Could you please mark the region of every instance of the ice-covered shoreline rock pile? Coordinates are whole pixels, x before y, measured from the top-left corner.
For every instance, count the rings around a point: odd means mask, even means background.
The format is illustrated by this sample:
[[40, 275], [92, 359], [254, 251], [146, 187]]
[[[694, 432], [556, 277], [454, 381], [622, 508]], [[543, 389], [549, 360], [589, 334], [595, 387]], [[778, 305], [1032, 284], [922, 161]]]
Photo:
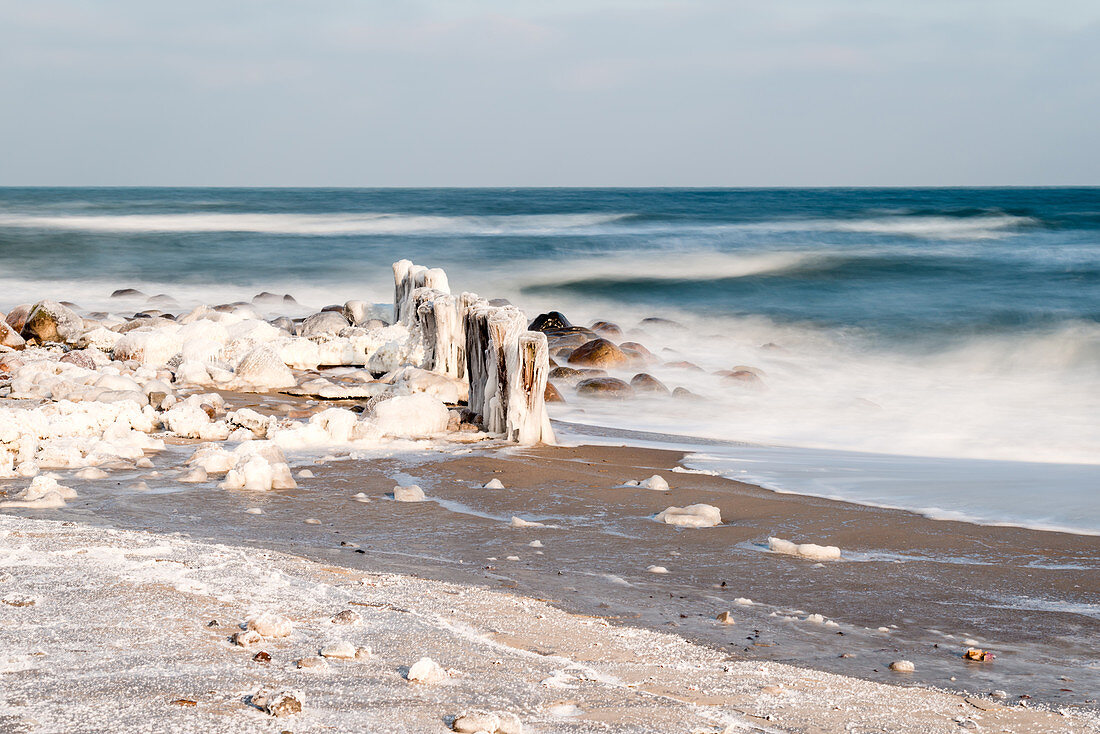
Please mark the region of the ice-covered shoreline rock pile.
[[[445, 273], [401, 261], [395, 264], [394, 323], [387, 323], [389, 309], [356, 300], [296, 319], [259, 309], [297, 302], [260, 293], [250, 304], [241, 302], [172, 313], [150, 307], [128, 314], [95, 312], [80, 316], [75, 305], [49, 300], [17, 306], [0, 319], [0, 478], [31, 478], [48, 469], [142, 469], [148, 452], [163, 451], [165, 438], [206, 441], [179, 480], [200, 483], [224, 473], [223, 488], [262, 490], [295, 487], [284, 452], [339, 446], [373, 446], [388, 440], [456, 437], [462, 440], [495, 437], [526, 444], [554, 441], [544, 401], [549, 362], [545, 335], [526, 330], [526, 317], [515, 307], [494, 305], [472, 293], [451, 296]], [[361, 400], [358, 413], [345, 407], [305, 408], [306, 421], [225, 403], [235, 393], [276, 393], [327, 400]], [[119, 291], [121, 300], [133, 305], [134, 293]], [[221, 442], [241, 443], [242, 447], [215, 450]]]

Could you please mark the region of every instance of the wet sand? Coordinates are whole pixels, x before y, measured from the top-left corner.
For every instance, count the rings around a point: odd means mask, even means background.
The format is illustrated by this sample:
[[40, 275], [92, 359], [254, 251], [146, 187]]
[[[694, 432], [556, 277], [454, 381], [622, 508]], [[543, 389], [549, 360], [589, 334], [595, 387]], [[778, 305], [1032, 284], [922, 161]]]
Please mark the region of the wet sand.
[[[930, 520], [910, 513], [774, 492], [717, 477], [672, 472], [683, 456], [677, 451], [589, 446], [518, 449], [498, 445], [344, 458], [332, 457], [311, 467], [315, 477], [299, 480], [299, 489], [260, 493], [220, 490], [212, 483], [184, 486], [164, 475], [120, 474], [102, 483], [65, 479], [80, 495], [65, 509], [34, 514], [125, 528], [180, 532], [196, 539], [257, 545], [353, 569], [391, 572], [507, 590], [621, 625], [673, 632], [739, 660], [782, 662], [896, 685], [932, 685], [982, 696], [1003, 689], [1008, 701], [1095, 712], [1100, 680], [1100, 554], [1094, 537]], [[719, 506], [725, 523], [714, 529], [678, 529], [653, 522], [652, 515], [669, 506], [699, 502]], [[844, 560], [819, 564], [766, 551], [767, 536], [841, 546]], [[428, 502], [400, 503], [388, 498], [395, 484], [415, 483], [426, 491]], [[667, 492], [618, 487], [627, 479], [642, 479], [660, 472], [672, 485]], [[181, 443], [153, 460], [160, 471], [181, 464], [194, 447]], [[960, 659], [968, 644], [995, 651], [994, 663], [971, 663]], [[916, 663], [914, 674], [897, 674], [887, 667], [903, 657]], [[546, 527], [512, 528], [511, 516], [546, 523]], [[838, 622], [837, 628], [804, 620], [813, 613]], [[719, 625], [714, 616], [728, 609], [736, 624]], [[126, 487], [141, 478], [150, 490], [135, 493]], [[495, 490], [480, 487], [494, 477], [506, 486]], [[649, 565], [666, 566], [668, 575], [646, 572]], [[737, 605], [740, 596], [753, 599], [754, 606]], [[362, 491], [369, 503], [352, 498]]]

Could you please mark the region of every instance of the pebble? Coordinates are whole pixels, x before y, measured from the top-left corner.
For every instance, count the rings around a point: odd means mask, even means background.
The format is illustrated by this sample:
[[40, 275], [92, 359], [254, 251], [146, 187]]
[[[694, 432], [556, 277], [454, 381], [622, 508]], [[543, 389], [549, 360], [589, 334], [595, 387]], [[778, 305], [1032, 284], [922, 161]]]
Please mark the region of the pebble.
[[991, 692], [991, 696], [992, 698], [1001, 700], [1005, 699], [1009, 696], [1006, 691], [998, 689]]
[[271, 662], [271, 658], [270, 654], [264, 651], [260, 651], [255, 654], [252, 658], [253, 661], [263, 663]]
[[665, 574], [670, 573], [666, 567], [658, 565], [651, 565], [646, 568], [647, 572], [657, 574]]
[[425, 498], [425, 494], [421, 488], [417, 485], [412, 485], [408, 486], [395, 486], [393, 490], [394, 499], [400, 502], [422, 502]]
[[312, 478], [316, 475], [310, 470], [308, 469], [304, 469], [299, 471], [297, 475], [299, 479], [300, 478], [304, 479], [308, 478]]
[[263, 510], [260, 508], [249, 508], [244, 511], [248, 514], [259, 515], [263, 514]]
[[721, 623], [730, 625], [736, 623], [732, 615], [729, 611], [723, 611], [716, 616], [716, 620]]
[[262, 642], [263, 638], [259, 633], [253, 630], [247, 630], [242, 632], [238, 632], [233, 635], [231, 639], [234, 644], [246, 648], [252, 647]]
[[357, 648], [347, 641], [338, 641], [325, 646], [320, 651], [320, 655], [325, 658], [340, 659], [352, 659], [356, 657]]
[[896, 672], [911, 673], [915, 671], [915, 666], [911, 661], [905, 660], [899, 660], [891, 663], [889, 667], [892, 670]]
[[320, 525], [321, 521], [316, 518], [308, 518], [304, 520], [304, 524], [315, 525]]
[[328, 668], [328, 663], [324, 658], [317, 656], [310, 656], [296, 660], [295, 664], [298, 669], [303, 669], [318, 672], [322, 671]]
[[453, 731], [465, 734], [474, 734], [478, 732], [486, 732], [490, 734], [522, 734], [522, 723], [516, 715], [509, 712], [476, 710], [471, 710], [462, 713], [455, 717], [451, 727]]

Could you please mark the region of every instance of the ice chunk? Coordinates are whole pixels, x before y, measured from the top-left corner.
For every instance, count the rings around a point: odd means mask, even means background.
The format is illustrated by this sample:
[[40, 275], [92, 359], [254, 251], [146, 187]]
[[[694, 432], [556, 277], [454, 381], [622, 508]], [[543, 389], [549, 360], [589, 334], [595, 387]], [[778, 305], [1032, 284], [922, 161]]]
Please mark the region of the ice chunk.
[[768, 537], [769, 549], [776, 553], [799, 556], [814, 560], [838, 560], [841, 556], [841, 550], [835, 546], [823, 546], [810, 543], [798, 544], [775, 537]]
[[77, 496], [76, 492], [70, 488], [59, 484], [55, 478], [49, 475], [39, 475], [34, 478], [30, 485], [15, 495], [8, 501], [0, 502], [0, 507], [8, 508], [53, 509], [64, 507], [67, 499], [71, 499]]
[[227, 472], [225, 480], [218, 486], [228, 489], [244, 489], [258, 491], [265, 491], [275, 489], [292, 489], [298, 487], [282, 452], [272, 441], [254, 441], [241, 444], [233, 453], [237, 459], [233, 467]]
[[544, 524], [537, 522], [524, 520], [516, 516], [513, 516], [510, 523], [511, 527], [517, 528], [540, 527], [544, 527]]
[[337, 641], [327, 645], [320, 650], [320, 656], [332, 659], [351, 659], [355, 658], [357, 650], [355, 646], [346, 641]]
[[291, 621], [285, 617], [273, 613], [267, 610], [259, 615], [248, 620], [245, 627], [267, 638], [281, 638], [289, 636], [292, 631], [293, 625]]
[[649, 478], [639, 483], [638, 487], [659, 491], [665, 491], [669, 489], [668, 481], [659, 475], [654, 475]]
[[395, 486], [393, 490], [394, 499], [401, 502], [422, 502], [425, 498], [425, 494], [421, 488], [417, 485], [412, 485], [408, 486]]
[[412, 395], [395, 397], [375, 405], [370, 421], [383, 435], [398, 437], [427, 437], [443, 433], [446, 429], [449, 418], [449, 412], [442, 401], [426, 393], [418, 393]]
[[422, 657], [408, 669], [406, 678], [411, 682], [427, 685], [438, 683], [447, 680], [449, 676], [446, 672], [438, 663], [427, 657]]
[[505, 488], [502, 482], [498, 479], [494, 478], [485, 484], [482, 488], [489, 489], [503, 489]]
[[683, 527], [693, 527], [698, 528], [713, 527], [721, 524], [720, 508], [705, 504], [693, 504], [682, 508], [673, 506], [669, 507], [656, 515], [655, 520], [668, 524]]

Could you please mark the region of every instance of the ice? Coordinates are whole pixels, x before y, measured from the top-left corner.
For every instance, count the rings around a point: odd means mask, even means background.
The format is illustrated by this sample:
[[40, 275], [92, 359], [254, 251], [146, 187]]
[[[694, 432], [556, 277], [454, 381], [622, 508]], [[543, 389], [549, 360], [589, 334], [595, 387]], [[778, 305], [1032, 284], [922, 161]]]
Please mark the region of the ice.
[[56, 509], [66, 506], [66, 500], [75, 498], [78, 494], [70, 488], [59, 484], [54, 476], [47, 475], [39, 475], [34, 478], [30, 485], [15, 495], [11, 500], [0, 502], [0, 508]]
[[87, 480], [95, 480], [107, 478], [109, 476], [107, 472], [95, 467], [87, 467], [78, 471], [73, 475], [77, 478]]
[[646, 572], [657, 574], [665, 574], [670, 573], [666, 567], [658, 565], [651, 565], [646, 568]]
[[261, 344], [249, 351], [236, 367], [234, 385], [238, 390], [262, 392], [296, 385], [295, 377], [279, 355], [269, 345]]
[[487, 734], [522, 734], [522, 724], [516, 715], [508, 712], [475, 710], [468, 710], [456, 716], [452, 724], [452, 730], [464, 734], [476, 734], [481, 731]]
[[804, 557], [808, 559], [821, 561], [826, 560], [837, 560], [841, 558], [841, 550], [835, 546], [823, 546], [810, 543], [798, 544], [775, 537], [768, 537], [769, 549], [777, 553]]
[[721, 523], [720, 508], [705, 504], [693, 504], [682, 508], [672, 506], [656, 515], [655, 520], [668, 524], [683, 527], [703, 528], [716, 526]]
[[512, 516], [510, 523], [511, 527], [518, 528], [541, 527], [545, 527], [544, 523], [524, 520], [516, 516]]
[[203, 409], [189, 402], [175, 404], [176, 405], [161, 414], [160, 419], [165, 428], [180, 437], [200, 439], [206, 441], [219, 441], [227, 439], [229, 435], [229, 426], [223, 421], [213, 421]]
[[243, 489], [257, 491], [266, 491], [276, 489], [292, 489], [297, 487], [283, 453], [273, 441], [251, 441], [240, 445], [234, 450], [235, 464], [228, 470], [225, 480], [218, 486], [228, 489]]
[[448, 410], [442, 401], [426, 393], [419, 393], [411, 395], [395, 397], [376, 404], [369, 421], [385, 436], [413, 438], [420, 437], [430, 437], [445, 432], [449, 419]]
[[658, 491], [667, 491], [669, 488], [668, 481], [659, 475], [654, 475], [645, 480], [637, 483], [637, 486], [647, 489]]
[[485, 484], [482, 488], [489, 489], [503, 489], [505, 488], [502, 482], [498, 479], [494, 478]]
[[285, 617], [273, 613], [268, 610], [246, 621], [246, 629], [254, 631], [266, 638], [280, 638], [287, 637], [292, 633], [293, 625], [291, 621]]
[[449, 676], [445, 670], [437, 663], [428, 657], [423, 657], [409, 667], [406, 678], [411, 682], [427, 685], [438, 683], [447, 680]]
[[408, 486], [395, 486], [393, 490], [394, 499], [400, 502], [420, 502], [425, 500], [425, 494], [421, 488], [417, 485], [412, 485]]
[[322, 657], [333, 659], [352, 659], [356, 657], [357, 648], [349, 642], [343, 640], [328, 644], [319, 651]]

